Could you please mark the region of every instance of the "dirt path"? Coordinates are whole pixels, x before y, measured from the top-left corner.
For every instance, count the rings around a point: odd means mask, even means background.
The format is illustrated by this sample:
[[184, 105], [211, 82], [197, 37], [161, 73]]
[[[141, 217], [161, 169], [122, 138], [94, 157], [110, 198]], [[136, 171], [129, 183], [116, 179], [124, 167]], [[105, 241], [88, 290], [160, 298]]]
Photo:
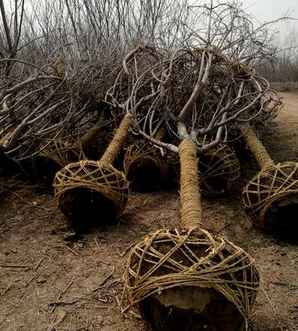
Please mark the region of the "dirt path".
[[294, 160], [298, 160], [298, 93], [279, 93], [283, 98], [285, 106], [283, 110], [280, 113], [275, 123], [276, 127], [269, 131], [264, 137], [264, 141], [270, 150], [270, 152], [276, 161]]
[[[122, 316], [118, 305], [121, 295], [121, 279], [125, 263], [124, 253], [134, 241], [153, 229], [176, 225], [178, 220], [178, 195], [174, 193], [160, 193], [148, 195], [135, 195], [130, 198], [127, 210], [119, 225], [106, 228], [99, 232], [90, 234], [75, 243], [65, 241], [66, 226], [64, 218], [55, 207], [55, 203], [50, 195], [37, 195], [35, 189], [19, 183], [14, 192], [1, 196], [0, 217], [0, 330], [11, 331], [22, 330], [69, 331], [90, 330], [113, 331], [132, 331], [149, 330], [148, 326], [134, 316]], [[239, 202], [240, 188], [230, 198], [217, 200], [204, 200], [203, 205], [206, 219], [254, 256], [262, 277], [262, 289], [258, 296], [252, 327], [253, 331], [275, 331], [279, 330], [298, 331], [298, 252], [297, 247], [277, 241], [258, 232], [252, 228], [243, 211]], [[276, 125], [263, 138], [275, 161], [298, 160], [298, 94], [284, 93], [286, 108], [276, 121]]]

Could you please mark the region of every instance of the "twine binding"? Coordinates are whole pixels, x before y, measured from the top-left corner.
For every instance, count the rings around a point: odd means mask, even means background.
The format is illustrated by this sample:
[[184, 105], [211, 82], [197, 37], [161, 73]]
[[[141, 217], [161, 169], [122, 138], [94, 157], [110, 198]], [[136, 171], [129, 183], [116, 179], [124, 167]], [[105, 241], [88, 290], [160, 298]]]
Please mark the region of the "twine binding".
[[[123, 311], [126, 311], [144, 302], [149, 298], [158, 298], [166, 290], [191, 288], [196, 289], [210, 289], [221, 295], [237, 309], [245, 323], [249, 319], [259, 286], [259, 276], [252, 259], [249, 254], [229, 241], [222, 237], [213, 235], [209, 232], [199, 227], [201, 222], [201, 207], [198, 180], [196, 149], [195, 145], [189, 140], [184, 140], [179, 147], [179, 152], [181, 163], [181, 225], [186, 229], [162, 229], [148, 235], [140, 242], [133, 247], [129, 254], [127, 267], [124, 276], [124, 287], [122, 301]], [[231, 329], [222, 328], [226, 331]]]
[[298, 163], [294, 162], [286, 162], [275, 164], [264, 146], [257, 137], [255, 132], [251, 127], [247, 127], [242, 130], [245, 139], [248, 145], [262, 170], [247, 184], [243, 190], [242, 197], [244, 208], [256, 227], [263, 229], [274, 230], [273, 227], [279, 228], [282, 224], [273, 224], [276, 222], [282, 222], [282, 220], [272, 220], [268, 217], [268, 213], [274, 205], [276, 203], [287, 200], [290, 204], [292, 198], [298, 199]]
[[114, 203], [117, 217], [121, 215], [125, 208], [128, 194], [128, 184], [124, 174], [113, 167], [112, 164], [127, 137], [129, 128], [132, 122], [132, 115], [126, 114], [123, 119], [112, 140], [104, 154], [99, 161], [95, 161], [85, 160], [69, 164], [58, 172], [55, 177], [53, 185], [55, 190], [55, 197], [59, 207], [63, 203], [66, 191], [82, 188], [87, 188], [101, 194]]
[[266, 229], [266, 215], [268, 211], [276, 201], [279, 201], [290, 196], [298, 195], [298, 163], [294, 162], [285, 162], [283, 163], [279, 163], [275, 165], [271, 165], [264, 168], [247, 184], [242, 193], [242, 200], [246, 211], [256, 227]]
[[[123, 164], [124, 172], [128, 181], [129, 181], [132, 187], [136, 187], [138, 186], [136, 182], [138, 179], [135, 172], [140, 170], [148, 165], [157, 172], [153, 174], [157, 177], [152, 179], [149, 185], [156, 185], [161, 186], [166, 179], [168, 172], [168, 166], [166, 162], [166, 158], [162, 156], [160, 150], [154, 146], [145, 142], [144, 140], [139, 140], [134, 143], [130, 145], [127, 149], [125, 153]], [[150, 177], [150, 174], [147, 175]]]
[[[230, 191], [235, 183], [240, 177], [240, 164], [233, 149], [225, 144], [220, 144], [212, 148], [201, 154], [199, 158], [200, 181], [201, 191], [203, 196], [215, 196], [225, 194]], [[170, 154], [168, 157], [168, 164], [174, 175], [172, 176], [178, 179], [180, 177], [178, 176], [180, 164], [178, 159], [175, 154]]]

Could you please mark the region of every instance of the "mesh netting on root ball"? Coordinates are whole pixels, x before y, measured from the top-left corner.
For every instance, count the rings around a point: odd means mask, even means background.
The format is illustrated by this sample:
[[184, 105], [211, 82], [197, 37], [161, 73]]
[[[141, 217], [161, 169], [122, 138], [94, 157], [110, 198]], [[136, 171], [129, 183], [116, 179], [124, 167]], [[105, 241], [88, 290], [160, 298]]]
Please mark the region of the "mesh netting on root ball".
[[275, 232], [281, 235], [292, 235], [296, 236], [298, 228], [296, 217], [298, 209], [298, 163], [292, 162], [287, 162], [274, 165], [273, 164], [266, 167], [252, 179], [244, 189], [242, 198], [246, 210], [256, 226]]
[[70, 164], [57, 173], [54, 181], [55, 195], [58, 200], [59, 207], [62, 211], [69, 219], [84, 222], [88, 219], [98, 219], [97, 223], [106, 223], [113, 219], [117, 218], [123, 211], [127, 202], [128, 188], [124, 174], [116, 169], [111, 165], [102, 163], [98, 161], [91, 161], [88, 160]]
[[165, 157], [161, 156], [161, 150], [144, 141], [140, 140], [129, 146], [126, 151], [123, 164], [126, 177], [130, 184], [131, 189], [136, 191], [143, 192], [156, 190], [162, 186], [163, 182], [167, 176], [167, 165]]
[[[188, 231], [168, 230], [160, 230], [146, 237], [132, 249], [128, 262], [128, 267], [125, 276], [125, 284], [122, 302], [126, 304], [126, 309], [139, 305], [144, 318], [155, 322], [154, 328], [160, 330], [204, 330], [239, 331], [249, 316], [256, 297], [259, 281], [258, 273], [254, 266], [252, 258], [240, 248], [223, 238], [214, 236], [202, 229]], [[190, 324], [185, 326], [185, 321]], [[184, 318], [188, 313], [188, 319]]]
[[[226, 193], [231, 189], [233, 185], [240, 177], [240, 164], [233, 149], [231, 149], [228, 145], [220, 144], [206, 151], [200, 155], [199, 166], [202, 193], [206, 196], [214, 196]], [[168, 179], [178, 181], [179, 167], [178, 157], [175, 155], [169, 157], [170, 168], [174, 175]]]

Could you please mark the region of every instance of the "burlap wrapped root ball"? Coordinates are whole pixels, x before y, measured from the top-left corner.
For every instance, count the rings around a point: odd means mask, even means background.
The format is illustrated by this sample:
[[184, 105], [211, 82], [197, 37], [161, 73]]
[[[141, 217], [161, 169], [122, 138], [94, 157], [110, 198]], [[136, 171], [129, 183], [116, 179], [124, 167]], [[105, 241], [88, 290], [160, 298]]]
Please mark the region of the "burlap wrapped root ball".
[[150, 192], [159, 189], [163, 187], [168, 175], [168, 167], [166, 157], [161, 154], [161, 150], [148, 143], [143, 140], [138, 140], [127, 148], [124, 158], [123, 165], [125, 174], [127, 179], [130, 183], [130, 187], [133, 191], [142, 192]]
[[[199, 158], [199, 166], [201, 190], [203, 195], [209, 197], [221, 195], [229, 192], [240, 177], [240, 164], [233, 149], [224, 144], [220, 144], [202, 153]], [[170, 170], [169, 180], [173, 181], [174, 178], [177, 186], [179, 179], [179, 161], [178, 156], [172, 154], [168, 159]]]
[[128, 185], [124, 174], [116, 169], [111, 164], [104, 164], [98, 161], [86, 160], [70, 164], [57, 173], [54, 181], [55, 195], [60, 209], [68, 218], [76, 224], [83, 224], [91, 222], [97, 225], [105, 224], [116, 219], [121, 215], [125, 208], [128, 196]]
[[256, 298], [259, 282], [259, 276], [252, 259], [247, 253], [224, 238], [212, 235], [207, 231], [198, 229], [188, 231], [171, 230], [161, 230], [147, 236], [131, 250], [125, 275], [125, 282], [123, 298], [124, 311], [138, 305], [144, 318], [149, 321], [154, 329], [165, 331], [201, 330], [214, 331], [235, 331], [244, 330]]
[[272, 232], [285, 238], [293, 239], [297, 237], [298, 223], [296, 219], [298, 208], [298, 163], [292, 162], [287, 162], [283, 163], [273, 164], [267, 166], [258, 173], [247, 185], [243, 190], [242, 199], [246, 211], [255, 225], [260, 228], [269, 232]]

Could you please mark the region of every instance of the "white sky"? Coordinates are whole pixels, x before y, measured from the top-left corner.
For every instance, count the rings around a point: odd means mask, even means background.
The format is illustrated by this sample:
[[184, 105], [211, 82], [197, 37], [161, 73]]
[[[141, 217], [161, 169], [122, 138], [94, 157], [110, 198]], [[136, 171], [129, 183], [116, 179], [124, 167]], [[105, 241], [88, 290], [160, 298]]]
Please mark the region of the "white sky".
[[298, 0], [243, 0], [244, 7], [250, 12], [261, 19], [265, 19], [267, 20], [276, 17], [282, 16], [286, 14], [292, 16], [298, 17]]
[[[246, 11], [250, 13], [257, 19], [261, 22], [272, 20], [282, 16], [289, 16], [298, 19], [298, 0], [242, 0]], [[298, 42], [298, 20], [296, 21], [282, 22], [275, 27], [280, 33], [280, 40], [284, 41], [289, 34], [295, 30], [297, 31], [297, 44]]]
[[[259, 21], [262, 22], [275, 19], [282, 16], [289, 16], [294, 17], [298, 19], [298, 0], [242, 0], [243, 4], [245, 10], [253, 16]], [[280, 42], [283, 42], [287, 35], [295, 30], [297, 31], [297, 40], [298, 38], [298, 20], [295, 22], [281, 23], [276, 26], [276, 30], [280, 31], [280, 36], [279, 38]], [[26, 0], [25, 3], [31, 2], [34, 6], [34, 3], [38, 3], [41, 1], [53, 1], [51, 0]], [[7, 4], [13, 0], [4, 0], [3, 2]], [[205, 0], [193, 0], [193, 2], [202, 2]], [[230, 0], [223, 0], [228, 1]]]

